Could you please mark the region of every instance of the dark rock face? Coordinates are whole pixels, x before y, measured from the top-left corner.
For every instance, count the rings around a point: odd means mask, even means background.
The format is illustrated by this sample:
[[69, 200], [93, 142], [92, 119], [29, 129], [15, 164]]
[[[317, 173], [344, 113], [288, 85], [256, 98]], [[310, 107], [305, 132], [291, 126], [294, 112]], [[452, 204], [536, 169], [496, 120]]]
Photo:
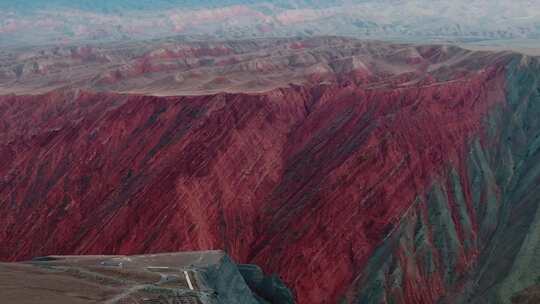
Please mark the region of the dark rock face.
[[532, 304], [539, 303], [540, 301], [540, 287], [539, 285], [535, 285], [517, 293], [511, 298], [512, 302], [510, 303], [515, 304]]
[[410, 210], [405, 214], [397, 231], [376, 250], [367, 267], [350, 290], [351, 303], [432, 303], [438, 301], [442, 303], [504, 303], [524, 301], [534, 293], [513, 296], [523, 288], [536, 284], [540, 278], [538, 248], [540, 172], [538, 154], [540, 131], [538, 116], [540, 108], [539, 79], [540, 66], [537, 61], [529, 61], [525, 58], [513, 58], [506, 69], [506, 102], [491, 109], [485, 118], [483, 131], [469, 141], [468, 153], [464, 155], [462, 167], [448, 164], [444, 175], [439, 176], [425, 193], [418, 196]]
[[[225, 249], [238, 262], [259, 264], [267, 273], [276, 273], [293, 289], [298, 303], [429, 303], [472, 299], [479, 302], [502, 303], [538, 276], [537, 245], [538, 174], [539, 90], [537, 61], [523, 56], [478, 54], [455, 65], [425, 72], [421, 78], [409, 74], [368, 85], [353, 72], [332, 83], [289, 87], [251, 94], [236, 93], [186, 97], [159, 97], [80, 92], [55, 92], [33, 96], [5, 96], [0, 98], [0, 257], [6, 260], [18, 260], [46, 254], [118, 254], [201, 249]], [[277, 277], [262, 277], [257, 269], [246, 267], [243, 275], [263, 300], [272, 303], [289, 303], [290, 297]], [[435, 48], [418, 48], [418, 52], [433, 63], [450, 59], [452, 55]]]
[[287, 303], [294, 304], [294, 298], [291, 292], [278, 276], [275, 275], [265, 276], [262, 269], [256, 265], [246, 264], [241, 264], [237, 266], [240, 273], [252, 291], [260, 298], [263, 303], [280, 303], [287, 304]]

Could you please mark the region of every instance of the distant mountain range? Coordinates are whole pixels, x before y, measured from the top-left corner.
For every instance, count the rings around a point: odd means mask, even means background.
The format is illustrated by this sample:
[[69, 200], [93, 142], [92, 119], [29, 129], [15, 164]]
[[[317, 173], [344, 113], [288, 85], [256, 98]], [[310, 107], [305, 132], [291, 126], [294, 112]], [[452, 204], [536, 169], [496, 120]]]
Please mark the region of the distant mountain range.
[[395, 0], [325, 1], [272, 1], [244, 0], [207, 1], [151, 0], [135, 1], [122, 0], [74, 1], [61, 0], [45, 1], [4, 1], [0, 2], [0, 45], [22, 45], [81, 42], [97, 42], [157, 38], [174, 35], [230, 39], [266, 37], [330, 35], [347, 35], [366, 38], [401, 40], [442, 41], [464, 42], [509, 39], [540, 39], [540, 0], [494, 1], [481, 0], [435, 1], [420, 0], [408, 1]]

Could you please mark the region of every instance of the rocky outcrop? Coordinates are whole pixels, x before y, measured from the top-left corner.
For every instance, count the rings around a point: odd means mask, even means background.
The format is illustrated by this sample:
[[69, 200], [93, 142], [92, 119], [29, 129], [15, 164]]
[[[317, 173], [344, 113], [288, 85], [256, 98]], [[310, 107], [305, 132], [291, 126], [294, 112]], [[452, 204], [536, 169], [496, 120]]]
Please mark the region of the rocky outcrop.
[[248, 264], [241, 264], [237, 266], [240, 273], [250, 288], [259, 298], [262, 303], [273, 303], [294, 304], [294, 298], [291, 292], [276, 274], [268, 276], [264, 274], [262, 269], [256, 265]]

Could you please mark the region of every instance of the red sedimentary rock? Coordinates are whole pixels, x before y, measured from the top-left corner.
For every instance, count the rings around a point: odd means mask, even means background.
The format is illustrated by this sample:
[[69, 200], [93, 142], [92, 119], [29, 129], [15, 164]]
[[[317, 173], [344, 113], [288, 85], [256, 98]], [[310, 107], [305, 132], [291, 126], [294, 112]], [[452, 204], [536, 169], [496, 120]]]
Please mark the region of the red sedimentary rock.
[[[505, 66], [500, 59], [452, 77], [436, 73], [426, 75], [353, 79], [339, 82], [299, 85], [256, 93], [228, 93], [182, 97], [161, 97], [80, 91], [58, 91], [32, 96], [5, 95], [0, 100], [0, 259], [12, 261], [50, 254], [128, 254], [188, 250], [223, 249], [240, 262], [258, 263], [268, 272], [278, 273], [294, 290], [299, 303], [336, 303], [362, 270], [375, 249], [391, 233], [417, 197], [425, 191], [449, 164], [466, 174], [465, 158], [471, 137], [481, 134], [486, 114], [495, 106], [505, 103]], [[445, 285], [434, 275], [424, 290], [411, 290], [403, 283], [409, 299], [433, 300], [445, 293]], [[465, 269], [477, 256], [458, 252], [459, 266]], [[441, 59], [426, 50], [423, 56], [434, 62]]]

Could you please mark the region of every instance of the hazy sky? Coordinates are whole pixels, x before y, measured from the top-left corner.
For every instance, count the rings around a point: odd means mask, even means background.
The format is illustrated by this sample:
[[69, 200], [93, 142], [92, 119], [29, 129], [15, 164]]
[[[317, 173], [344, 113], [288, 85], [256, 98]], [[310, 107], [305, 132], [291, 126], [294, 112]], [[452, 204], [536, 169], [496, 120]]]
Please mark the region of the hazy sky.
[[360, 37], [396, 39], [455, 40], [464, 41], [477, 40], [526, 39], [540, 40], [540, 0], [461, 0], [443, 1], [415, 0], [411, 1], [389, 0], [339, 0], [335, 1], [303, 0], [277, 0], [273, 1], [255, 0], [212, 0], [208, 1], [184, 0], [91, 0], [86, 1], [60, 0], [37, 1], [0, 0], [0, 44], [72, 43], [79, 42], [154, 38], [175, 35], [201, 35], [225, 39], [276, 36], [321, 35], [351, 35]]

